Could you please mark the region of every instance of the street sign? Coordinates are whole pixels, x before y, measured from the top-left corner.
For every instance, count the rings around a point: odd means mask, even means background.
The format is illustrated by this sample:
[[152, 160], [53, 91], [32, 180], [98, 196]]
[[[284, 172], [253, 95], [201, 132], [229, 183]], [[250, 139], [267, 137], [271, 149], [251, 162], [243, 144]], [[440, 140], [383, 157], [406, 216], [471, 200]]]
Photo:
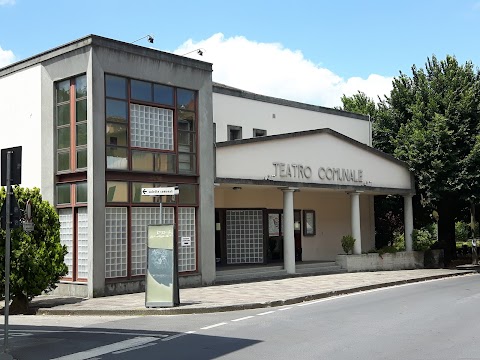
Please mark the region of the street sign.
[[23, 230], [28, 233], [33, 232], [34, 230], [34, 223], [30, 221], [24, 221], [23, 224]]
[[145, 196], [155, 196], [174, 195], [178, 195], [179, 191], [178, 187], [159, 187], [157, 188], [142, 188], [142, 195]]
[[21, 174], [22, 152], [22, 146], [17, 146], [19, 147], [7, 148], [1, 150], [1, 186], [7, 186], [7, 152], [11, 152], [11, 171], [10, 175], [11, 179], [10, 185], [16, 185], [21, 184]]
[[[11, 197], [10, 206], [10, 227], [13, 228], [17, 228], [21, 226], [21, 221], [20, 223], [21, 216], [21, 212], [18, 204], [14, 195], [12, 193]], [[2, 229], [6, 230], [6, 201], [5, 201], [2, 206], [1, 211], [0, 209], [1, 227]]]

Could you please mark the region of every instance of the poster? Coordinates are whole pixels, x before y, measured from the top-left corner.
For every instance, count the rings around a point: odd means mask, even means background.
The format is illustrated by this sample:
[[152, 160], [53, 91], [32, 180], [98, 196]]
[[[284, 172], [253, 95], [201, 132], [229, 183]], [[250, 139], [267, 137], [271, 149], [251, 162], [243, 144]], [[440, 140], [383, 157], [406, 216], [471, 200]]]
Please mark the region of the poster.
[[178, 290], [176, 280], [174, 245], [174, 225], [149, 225], [147, 235], [147, 271], [145, 289], [145, 306], [149, 307], [175, 306], [175, 295]]

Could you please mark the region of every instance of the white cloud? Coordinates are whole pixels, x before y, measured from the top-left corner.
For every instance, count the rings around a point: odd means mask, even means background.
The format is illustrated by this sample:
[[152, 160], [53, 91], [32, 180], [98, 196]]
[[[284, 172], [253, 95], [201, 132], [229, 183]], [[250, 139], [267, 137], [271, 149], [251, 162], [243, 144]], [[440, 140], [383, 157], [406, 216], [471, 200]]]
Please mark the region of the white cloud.
[[345, 80], [328, 69], [315, 64], [304, 57], [301, 51], [288, 49], [277, 43], [261, 43], [249, 40], [242, 36], [226, 38], [220, 32], [205, 40], [195, 42], [190, 39], [173, 52], [177, 54], [183, 54], [198, 48], [206, 49], [201, 57], [195, 52], [186, 56], [213, 63], [213, 81], [261, 94], [313, 104], [331, 107], [341, 105], [340, 97], [344, 94], [348, 96], [360, 90], [376, 100], [378, 95], [382, 97], [390, 92], [392, 78], [374, 74], [365, 79], [354, 77]]
[[7, 5], [14, 5], [16, 1], [17, 0], [0, 0], [0, 6]]
[[15, 61], [15, 57], [12, 51], [10, 50], [3, 50], [0, 46], [0, 68], [8, 65], [14, 62]]

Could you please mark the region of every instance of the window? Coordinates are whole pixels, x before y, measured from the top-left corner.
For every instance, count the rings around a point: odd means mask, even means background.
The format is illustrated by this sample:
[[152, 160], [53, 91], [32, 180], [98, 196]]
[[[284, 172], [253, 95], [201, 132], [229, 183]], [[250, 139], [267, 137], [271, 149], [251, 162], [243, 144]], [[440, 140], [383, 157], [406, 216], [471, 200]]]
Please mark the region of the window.
[[313, 210], [304, 210], [303, 213], [303, 235], [306, 236], [313, 236], [316, 234], [315, 215], [315, 211]]
[[105, 115], [106, 123], [106, 163], [107, 169], [171, 174], [197, 174], [197, 141], [196, 110], [197, 106], [196, 91], [184, 89], [111, 75], [105, 75], [106, 99]]
[[242, 127], [238, 126], [229, 125], [227, 126], [228, 134], [228, 139], [229, 141], [233, 140], [237, 140], [242, 139]]
[[258, 129], [253, 129], [253, 137], [258, 137], [265, 136], [267, 135], [267, 131], [266, 130]]
[[87, 82], [86, 75], [82, 75], [74, 78], [58, 82], [56, 85], [56, 110], [57, 142], [57, 172], [67, 172], [87, 168]]

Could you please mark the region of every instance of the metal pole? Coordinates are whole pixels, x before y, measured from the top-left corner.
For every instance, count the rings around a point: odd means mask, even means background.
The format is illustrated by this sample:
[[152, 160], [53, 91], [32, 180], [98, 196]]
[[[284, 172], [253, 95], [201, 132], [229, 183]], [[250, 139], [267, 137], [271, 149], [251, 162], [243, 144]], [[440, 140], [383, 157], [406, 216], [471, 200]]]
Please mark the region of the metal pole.
[[162, 199], [160, 196], [160, 202], [159, 206], [160, 212], [160, 225], [164, 224], [163, 223], [163, 210], [162, 203]]
[[9, 292], [10, 278], [10, 256], [11, 248], [10, 243], [11, 239], [10, 220], [11, 195], [12, 191], [11, 186], [11, 158], [12, 152], [8, 150], [7, 155], [7, 184], [6, 207], [6, 235], [5, 258], [5, 288], [4, 327], [4, 354], [0, 355], [0, 359], [14, 359], [8, 353], [9, 323], [8, 325], [10, 296]]

